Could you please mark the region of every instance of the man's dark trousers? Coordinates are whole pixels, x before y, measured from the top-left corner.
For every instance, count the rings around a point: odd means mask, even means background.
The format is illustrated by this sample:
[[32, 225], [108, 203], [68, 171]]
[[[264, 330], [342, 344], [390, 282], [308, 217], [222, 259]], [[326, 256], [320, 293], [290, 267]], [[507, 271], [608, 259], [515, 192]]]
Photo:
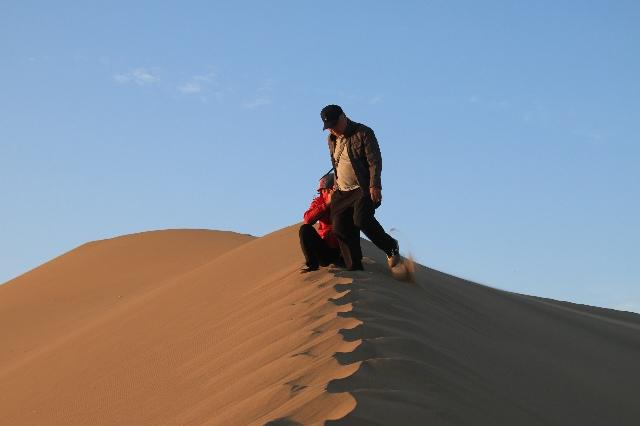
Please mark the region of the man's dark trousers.
[[299, 234], [301, 247], [304, 255], [307, 267], [314, 269], [318, 268], [320, 266], [326, 266], [332, 263], [336, 263], [340, 261], [340, 251], [336, 248], [329, 247], [325, 241], [320, 236], [315, 228], [309, 224], [304, 224], [300, 227]]
[[396, 240], [386, 233], [375, 217], [375, 207], [369, 193], [359, 188], [349, 191], [343, 191], [337, 190], [333, 192], [331, 200], [331, 209], [333, 230], [339, 241], [342, 253], [347, 269], [362, 269], [362, 253], [360, 243], [360, 230], [379, 248], [388, 254], [396, 247]]

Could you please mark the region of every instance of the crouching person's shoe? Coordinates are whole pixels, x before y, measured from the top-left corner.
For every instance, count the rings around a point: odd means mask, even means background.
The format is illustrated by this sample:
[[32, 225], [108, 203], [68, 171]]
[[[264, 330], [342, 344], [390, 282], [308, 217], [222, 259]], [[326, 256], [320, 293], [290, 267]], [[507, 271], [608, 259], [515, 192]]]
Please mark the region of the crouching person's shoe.
[[317, 266], [311, 266], [303, 265], [300, 270], [301, 275], [302, 274], [307, 273], [314, 271], [316, 271], [320, 268]]

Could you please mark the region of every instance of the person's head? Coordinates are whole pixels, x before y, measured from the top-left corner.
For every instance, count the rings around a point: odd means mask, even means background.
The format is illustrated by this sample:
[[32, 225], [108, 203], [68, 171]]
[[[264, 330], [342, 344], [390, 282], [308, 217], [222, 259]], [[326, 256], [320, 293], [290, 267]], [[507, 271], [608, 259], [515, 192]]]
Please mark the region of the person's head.
[[320, 179], [317, 191], [326, 201], [328, 196], [333, 190], [335, 180], [335, 176], [333, 172], [329, 172]]
[[323, 130], [328, 129], [332, 134], [336, 136], [340, 136], [344, 134], [347, 124], [347, 119], [341, 107], [337, 105], [327, 105], [322, 109], [320, 114], [323, 122]]

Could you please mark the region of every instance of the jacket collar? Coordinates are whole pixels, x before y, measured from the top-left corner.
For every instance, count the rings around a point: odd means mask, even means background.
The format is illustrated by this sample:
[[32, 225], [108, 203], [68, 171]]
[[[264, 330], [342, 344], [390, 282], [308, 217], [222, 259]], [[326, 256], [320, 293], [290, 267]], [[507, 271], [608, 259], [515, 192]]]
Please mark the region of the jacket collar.
[[[349, 137], [356, 133], [357, 129], [357, 123], [354, 122], [348, 118], [347, 119], [347, 125], [345, 129], [344, 137]], [[335, 143], [337, 138], [333, 134], [329, 133], [329, 140]]]
[[347, 124], [344, 135], [345, 137], [349, 137], [356, 133], [357, 128], [357, 124], [348, 118], [347, 119]]

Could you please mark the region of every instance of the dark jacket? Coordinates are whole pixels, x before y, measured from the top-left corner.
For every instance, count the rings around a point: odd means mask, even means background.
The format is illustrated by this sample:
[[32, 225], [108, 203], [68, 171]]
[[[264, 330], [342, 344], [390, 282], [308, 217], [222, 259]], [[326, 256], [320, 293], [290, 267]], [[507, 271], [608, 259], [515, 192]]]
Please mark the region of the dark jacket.
[[338, 248], [338, 242], [333, 232], [330, 211], [330, 206], [326, 204], [322, 196], [317, 196], [312, 202], [308, 210], [304, 213], [303, 220], [305, 224], [314, 225], [317, 221], [318, 223], [317, 231], [321, 238], [326, 242], [329, 247], [334, 248]]
[[[379, 146], [373, 130], [365, 125], [348, 120], [344, 136], [347, 140], [347, 151], [356, 175], [360, 187], [366, 191], [370, 187], [382, 188], [381, 183], [381, 179], [382, 161]], [[336, 136], [329, 134], [328, 141], [329, 149], [332, 163], [336, 172], [336, 181], [337, 179], [337, 168], [334, 159], [334, 154], [336, 146]]]

